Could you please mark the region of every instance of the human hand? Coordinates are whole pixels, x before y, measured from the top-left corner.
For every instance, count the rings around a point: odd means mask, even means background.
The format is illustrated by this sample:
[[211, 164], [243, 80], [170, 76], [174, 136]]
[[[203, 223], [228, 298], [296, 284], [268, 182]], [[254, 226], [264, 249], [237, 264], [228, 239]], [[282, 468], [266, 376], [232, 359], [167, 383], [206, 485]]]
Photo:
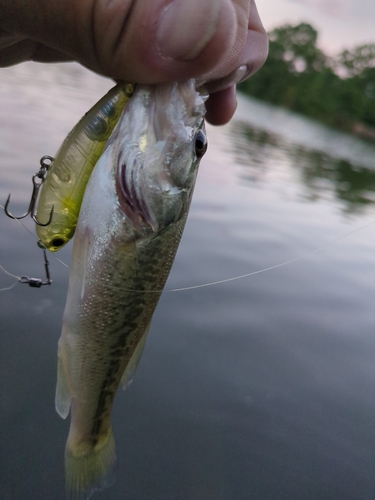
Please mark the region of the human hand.
[[211, 96], [207, 103], [207, 120], [217, 125], [229, 122], [236, 109], [235, 84], [257, 71], [265, 61], [268, 46], [267, 37], [258, 15], [254, 0], [133, 0], [29, 0], [25, 2], [21, 0], [0, 0], [0, 68], [28, 60], [43, 62], [77, 61], [98, 73], [119, 80], [134, 81], [140, 83], [156, 83], [194, 78], [204, 83]]

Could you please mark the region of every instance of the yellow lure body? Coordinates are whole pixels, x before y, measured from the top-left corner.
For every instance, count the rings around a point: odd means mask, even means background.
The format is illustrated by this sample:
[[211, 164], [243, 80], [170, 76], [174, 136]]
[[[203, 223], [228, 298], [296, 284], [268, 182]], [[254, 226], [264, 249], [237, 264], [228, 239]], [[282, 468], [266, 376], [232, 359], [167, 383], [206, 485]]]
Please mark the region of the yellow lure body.
[[57, 251], [70, 241], [74, 234], [83, 197], [88, 180], [95, 165], [102, 153], [107, 140], [111, 134], [126, 104], [132, 96], [135, 86], [130, 83], [120, 83], [114, 87], [87, 112], [67, 136], [50, 166], [39, 197], [36, 216], [39, 221], [48, 220], [53, 206], [53, 214], [51, 223], [46, 226], [37, 226], [36, 231], [41, 242], [47, 249], [53, 252]]

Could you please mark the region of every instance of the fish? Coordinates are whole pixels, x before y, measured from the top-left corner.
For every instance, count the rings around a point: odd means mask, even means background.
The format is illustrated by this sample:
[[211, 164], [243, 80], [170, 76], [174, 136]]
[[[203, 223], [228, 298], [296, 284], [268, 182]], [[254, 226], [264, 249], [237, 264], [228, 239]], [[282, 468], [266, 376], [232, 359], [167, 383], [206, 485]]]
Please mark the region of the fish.
[[46, 177], [41, 186], [36, 213], [37, 221], [48, 221], [52, 212], [52, 219], [49, 224], [36, 226], [36, 231], [40, 241], [45, 248], [52, 252], [58, 251], [70, 241], [74, 234], [85, 189], [89, 178], [95, 165], [102, 153], [106, 143], [114, 128], [126, 104], [132, 96], [135, 85], [127, 82], [121, 82], [114, 87], [104, 96], [84, 115], [67, 136], [49, 167]]
[[62, 333], [58, 343], [58, 372], [56, 392], [56, 410], [63, 419], [71, 414], [70, 428], [65, 450], [65, 472], [67, 496], [71, 499], [86, 499], [96, 490], [108, 486], [115, 459], [115, 444], [110, 421], [111, 407], [120, 382], [127, 386], [136, 368], [144, 346], [152, 317], [171, 268], [187, 218], [200, 161], [208, 147], [204, 123], [206, 92], [200, 89], [196, 91], [194, 79], [183, 82], [153, 85], [137, 85], [134, 94], [125, 108], [90, 178], [84, 195], [74, 240], [67, 298], [63, 319]]

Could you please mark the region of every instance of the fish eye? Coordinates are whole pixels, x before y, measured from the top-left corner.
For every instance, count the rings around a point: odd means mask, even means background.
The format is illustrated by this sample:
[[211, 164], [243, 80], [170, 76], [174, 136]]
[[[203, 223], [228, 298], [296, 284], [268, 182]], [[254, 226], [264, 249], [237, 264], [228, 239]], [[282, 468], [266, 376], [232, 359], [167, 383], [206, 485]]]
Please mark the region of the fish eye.
[[199, 130], [195, 138], [195, 150], [197, 158], [201, 158], [205, 153], [207, 149], [207, 141], [206, 136], [202, 130]]

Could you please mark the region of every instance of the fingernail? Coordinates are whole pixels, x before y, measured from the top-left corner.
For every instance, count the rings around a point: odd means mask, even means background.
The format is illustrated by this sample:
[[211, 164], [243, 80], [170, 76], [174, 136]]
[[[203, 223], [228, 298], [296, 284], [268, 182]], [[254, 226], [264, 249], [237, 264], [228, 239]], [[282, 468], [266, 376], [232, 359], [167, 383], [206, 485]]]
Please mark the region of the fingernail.
[[218, 80], [214, 80], [205, 84], [206, 89], [211, 93], [220, 91], [228, 88], [239, 83], [245, 79], [249, 73], [247, 65], [242, 65], [225, 77]]
[[234, 73], [234, 79], [236, 84], [240, 83], [241, 82], [245, 79], [246, 79], [249, 73], [249, 69], [247, 65], [241, 65]]
[[191, 60], [196, 58], [215, 34], [221, 11], [223, 0], [174, 0], [164, 8], [160, 15], [157, 37], [157, 43], [160, 55], [164, 57], [180, 60]]

